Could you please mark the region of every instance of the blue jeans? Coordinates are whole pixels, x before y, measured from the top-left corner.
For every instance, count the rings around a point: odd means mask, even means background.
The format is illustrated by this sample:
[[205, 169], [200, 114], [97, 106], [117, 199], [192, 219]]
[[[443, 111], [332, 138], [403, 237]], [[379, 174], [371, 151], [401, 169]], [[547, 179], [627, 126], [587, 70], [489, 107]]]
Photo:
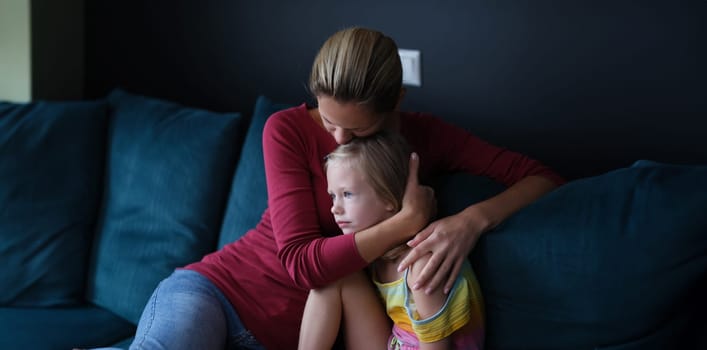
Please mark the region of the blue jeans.
[[189, 349], [255, 349], [259, 350], [264, 349], [243, 325], [235, 310], [220, 290], [204, 276], [196, 272], [188, 270], [176, 270], [158, 285], [148, 302], [140, 318], [135, 338], [129, 350], [166, 349], [172, 350]]

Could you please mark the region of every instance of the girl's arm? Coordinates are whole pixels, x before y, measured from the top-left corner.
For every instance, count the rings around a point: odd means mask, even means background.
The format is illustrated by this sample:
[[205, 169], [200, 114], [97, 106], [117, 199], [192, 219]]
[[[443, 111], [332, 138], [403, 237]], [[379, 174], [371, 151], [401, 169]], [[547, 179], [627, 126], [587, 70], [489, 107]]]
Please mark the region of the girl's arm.
[[[429, 319], [441, 310], [445, 303], [447, 296], [442, 290], [438, 288], [430, 293], [426, 293], [420, 290], [411, 289], [412, 296], [414, 300], [420, 319]], [[426, 255], [416, 260], [409, 269], [407, 280], [409, 288], [416, 283], [417, 283], [424, 266], [427, 264], [430, 255]], [[450, 336], [449, 336], [434, 342], [420, 342], [418, 347], [422, 350], [444, 350], [451, 349], [453, 344]]]

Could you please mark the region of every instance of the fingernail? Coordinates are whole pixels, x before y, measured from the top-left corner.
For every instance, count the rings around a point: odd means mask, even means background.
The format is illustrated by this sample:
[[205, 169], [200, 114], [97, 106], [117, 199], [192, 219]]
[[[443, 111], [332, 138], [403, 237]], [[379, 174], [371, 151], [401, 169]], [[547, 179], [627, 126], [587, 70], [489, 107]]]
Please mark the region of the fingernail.
[[411, 156], [413, 159], [417, 159], [418, 156], [416, 152], [412, 152]]
[[432, 290], [428, 288], [428, 289], [425, 290], [425, 294], [430, 295], [432, 292]]
[[419, 285], [416, 283], [415, 283], [412, 288], [413, 290], [417, 290], [419, 289]]

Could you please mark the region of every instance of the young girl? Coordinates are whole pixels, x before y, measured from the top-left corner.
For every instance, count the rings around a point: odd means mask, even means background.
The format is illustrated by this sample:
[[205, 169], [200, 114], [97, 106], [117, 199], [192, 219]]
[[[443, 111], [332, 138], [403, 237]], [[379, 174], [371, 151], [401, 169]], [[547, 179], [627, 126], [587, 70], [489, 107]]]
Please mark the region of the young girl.
[[[356, 346], [383, 349], [386, 345], [382, 340], [386, 337], [387, 349], [481, 349], [483, 345], [483, 309], [480, 291], [470, 264], [466, 262], [450, 293], [446, 294], [440, 289], [430, 294], [412, 288], [426, 263], [428, 256], [419, 259], [403, 272], [398, 272], [397, 267], [410, 248], [404, 244], [389, 251], [370, 265], [371, 277], [384, 303], [388, 316], [394, 323], [391, 335], [388, 327], [375, 330], [363, 326], [384, 308], [367, 294], [374, 294], [363, 271], [347, 277], [347, 281], [311, 291], [305, 309], [301, 330], [299, 349], [330, 349], [334, 344], [340, 325], [341, 306], [340, 299], [343, 292], [354, 295], [358, 298], [371, 300], [363, 310], [356, 310], [361, 319], [354, 321], [351, 328], [367, 328], [372, 334], [357, 333], [358, 339], [349, 339], [349, 343], [354, 342]], [[328, 184], [328, 191], [332, 199], [331, 211], [343, 234], [352, 234], [376, 224], [390, 217], [400, 210], [409, 170], [408, 161], [410, 153], [404, 139], [397, 134], [383, 132], [364, 138], [359, 138], [340, 146], [327, 156], [325, 165]]]

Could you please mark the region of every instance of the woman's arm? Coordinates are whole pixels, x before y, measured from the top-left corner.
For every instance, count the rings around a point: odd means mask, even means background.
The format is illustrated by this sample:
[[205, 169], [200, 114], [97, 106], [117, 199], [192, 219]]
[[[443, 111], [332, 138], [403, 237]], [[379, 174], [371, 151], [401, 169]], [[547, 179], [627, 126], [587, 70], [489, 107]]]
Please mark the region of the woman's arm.
[[[278, 256], [293, 282], [302, 288], [311, 289], [320, 288], [365, 267], [368, 263], [396, 245], [409, 239], [427, 224], [434, 211], [433, 189], [417, 184], [416, 171], [411, 171], [411, 179], [406, 194], [403, 210], [384, 222], [352, 235], [334, 235], [336, 228], [330, 213], [331, 200], [326, 192], [326, 184], [322, 166], [322, 158], [328, 151], [325, 147], [331, 147], [331, 140], [318, 138], [322, 133], [318, 126], [308, 122], [309, 115], [295, 115], [303, 111], [295, 109], [282, 112], [269, 118], [263, 130], [263, 151], [268, 193], [268, 208]], [[418, 159], [411, 159], [411, 166], [417, 170]], [[332, 232], [325, 233], [325, 224]], [[331, 138], [327, 133], [321, 137]]]
[[553, 181], [541, 176], [529, 176], [519, 181], [503, 192], [487, 200], [472, 205], [457, 214], [433, 222], [423, 230], [412, 240], [408, 244], [414, 248], [403, 260], [398, 269], [402, 271], [423, 255], [431, 254], [429, 260], [420, 273], [415, 284], [411, 288], [415, 290], [422, 289], [427, 293], [433, 293], [444, 282], [444, 293], [448, 293], [461, 269], [462, 264], [482, 234], [500, 223], [518, 210], [534, 201], [557, 186]]
[[432, 116], [419, 114], [410, 118], [417, 121], [416, 125], [409, 127], [408, 133], [412, 134], [412, 139], [419, 140], [418, 145], [423, 160], [437, 173], [463, 172], [479, 176], [489, 177], [507, 186], [507, 190], [487, 200], [474, 204], [457, 214], [433, 222], [408, 243], [415, 248], [400, 265], [400, 271], [422, 255], [431, 254], [430, 260], [422, 272], [417, 288], [430, 292], [444, 284], [444, 290], [448, 291], [458, 273], [462, 261], [467, 258], [481, 234], [497, 225], [521, 208], [527, 205], [565, 181], [549, 168], [537, 161], [524, 155], [489, 143], [473, 135], [464, 129]]

